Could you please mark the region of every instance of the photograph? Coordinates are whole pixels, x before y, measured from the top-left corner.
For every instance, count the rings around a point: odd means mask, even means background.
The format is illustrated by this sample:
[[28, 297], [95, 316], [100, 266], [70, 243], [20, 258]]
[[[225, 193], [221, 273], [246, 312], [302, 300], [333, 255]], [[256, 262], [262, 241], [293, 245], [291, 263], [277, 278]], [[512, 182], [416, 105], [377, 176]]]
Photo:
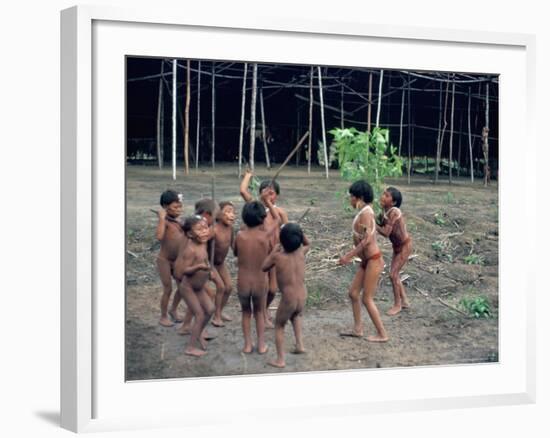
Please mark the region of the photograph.
[[125, 56], [125, 159], [126, 252], [125, 379], [132, 381], [385, 368], [499, 363], [499, 75], [482, 72], [383, 69], [377, 66], [314, 65], [214, 59]]

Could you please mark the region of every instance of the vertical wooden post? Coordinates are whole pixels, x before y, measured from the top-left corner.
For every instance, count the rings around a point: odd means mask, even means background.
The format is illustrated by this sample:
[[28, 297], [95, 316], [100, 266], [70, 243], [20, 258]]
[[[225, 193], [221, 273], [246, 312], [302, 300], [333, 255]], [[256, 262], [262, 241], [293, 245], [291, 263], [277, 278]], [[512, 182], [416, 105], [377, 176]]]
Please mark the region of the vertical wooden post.
[[211, 165], [213, 170], [215, 167], [215, 111], [215, 64], [216, 63], [212, 62], [211, 70], [212, 78], [212, 91], [211, 95], [212, 99], [211, 119], [212, 125], [212, 140], [211, 161]]
[[172, 84], [172, 156], [173, 180], [176, 180], [176, 141], [177, 139], [176, 135], [177, 113], [177, 100], [176, 102], [177, 94], [177, 61], [175, 58], [173, 61]]
[[266, 161], [267, 168], [270, 169], [271, 167], [270, 163], [269, 152], [267, 144], [266, 133], [266, 122], [264, 109], [263, 88], [262, 86], [260, 89], [260, 106], [262, 122], [262, 136], [263, 140], [265, 157]]
[[201, 87], [200, 82], [201, 84], [201, 62], [199, 59], [198, 63], [198, 67], [197, 90], [197, 118], [196, 141], [196, 145], [195, 164], [195, 168], [198, 169], [199, 155], [200, 131], [200, 107]]
[[322, 129], [323, 149], [325, 164], [325, 169], [326, 179], [330, 178], [329, 177], [328, 167], [329, 167], [327, 150], [326, 135], [325, 128], [324, 109], [323, 91], [321, 69], [318, 65], [319, 88], [320, 98], [321, 120]]
[[241, 111], [241, 119], [239, 137], [239, 155], [238, 159], [239, 173], [239, 179], [242, 174], [242, 151], [244, 131], [245, 106], [246, 96], [246, 85], [247, 71], [248, 65], [245, 61], [244, 65], [243, 80], [242, 90]]
[[490, 176], [489, 165], [489, 144], [488, 140], [489, 130], [489, 82], [487, 82], [486, 85], [485, 115], [485, 128], [483, 138], [484, 139], [483, 144], [484, 162], [485, 160], [484, 173], [484, 186], [486, 187], [489, 183]]
[[402, 96], [401, 103], [400, 123], [399, 140], [398, 155], [401, 156], [402, 141], [403, 127], [404, 106], [405, 98], [405, 79], [403, 82]]
[[473, 185], [474, 181], [474, 177], [473, 158], [472, 144], [471, 129], [471, 87], [469, 87], [468, 92], [468, 137], [469, 145], [470, 167], [470, 176], [471, 182]]
[[257, 63], [253, 63], [253, 69], [252, 94], [250, 116], [250, 143], [249, 160], [249, 164], [252, 170], [254, 170], [254, 157], [255, 141], [256, 119], [256, 107], [257, 85]]
[[407, 104], [407, 109], [408, 117], [407, 115], [408, 125], [408, 184], [410, 184], [411, 176], [412, 157], [411, 148], [411, 110], [410, 87], [411, 83], [410, 78], [410, 73], [408, 73], [407, 100], [408, 106]]
[[436, 170], [435, 181], [438, 182], [439, 173], [442, 148], [442, 145], [447, 124], [447, 118], [446, 113], [448, 100], [449, 82], [447, 79], [446, 86], [445, 97], [445, 101], [443, 115], [443, 125], [441, 133], [438, 144], [438, 147], [436, 159]]
[[162, 124], [163, 95], [163, 80], [164, 64], [164, 60], [161, 60], [161, 76], [159, 79], [158, 108], [157, 106], [157, 154], [158, 166], [161, 170], [163, 166], [163, 147]]
[[435, 182], [438, 178], [439, 168], [439, 163], [438, 159], [440, 151], [440, 147], [442, 127], [442, 122], [443, 102], [442, 98], [443, 92], [443, 83], [439, 82], [440, 91], [439, 92], [439, 115], [438, 128], [436, 140], [435, 169]]
[[[342, 83], [341, 85], [341, 96], [340, 109], [341, 115], [340, 119], [341, 123], [341, 129], [344, 129], [344, 88]], [[310, 141], [311, 139], [311, 134], [310, 136]]]
[[457, 169], [457, 177], [460, 177], [461, 163], [461, 157], [463, 126], [463, 111], [460, 111], [459, 133], [458, 140], [458, 148]]
[[368, 97], [368, 104], [367, 127], [367, 131], [370, 132], [371, 130], [371, 115], [372, 95], [372, 72], [370, 72], [369, 75]]
[[449, 184], [453, 183], [452, 182], [453, 150], [454, 125], [454, 120], [455, 98], [455, 78], [453, 73], [452, 86], [451, 112], [450, 138], [449, 147]]
[[191, 81], [191, 74], [190, 61], [188, 58], [187, 62], [186, 95], [185, 116], [184, 139], [184, 148], [185, 170], [185, 174], [188, 175], [189, 173], [189, 115], [190, 101], [191, 87], [190, 89]]
[[381, 110], [382, 95], [382, 91], [383, 79], [384, 72], [383, 68], [380, 72], [379, 86], [378, 95], [377, 115], [376, 118], [376, 127], [379, 127], [380, 116]]
[[312, 65], [310, 68], [310, 86], [309, 93], [310, 97], [309, 106], [309, 119], [308, 130], [309, 134], [308, 139], [308, 175], [311, 171], [311, 165], [312, 143], [312, 138], [313, 136], [312, 131], [313, 109], [313, 77], [314, 71]]

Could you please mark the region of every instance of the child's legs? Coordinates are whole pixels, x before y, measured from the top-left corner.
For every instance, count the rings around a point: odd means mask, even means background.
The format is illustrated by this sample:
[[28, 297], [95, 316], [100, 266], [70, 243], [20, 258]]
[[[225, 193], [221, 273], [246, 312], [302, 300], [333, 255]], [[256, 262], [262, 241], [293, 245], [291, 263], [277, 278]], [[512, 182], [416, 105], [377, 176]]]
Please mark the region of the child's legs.
[[390, 272], [390, 276], [392, 284], [394, 296], [394, 300], [395, 306], [400, 308], [404, 302], [403, 295], [404, 297], [404, 288], [400, 278], [400, 271], [407, 261], [409, 256], [408, 252], [403, 249], [398, 253], [394, 253], [391, 264]]
[[277, 367], [285, 367], [284, 340], [284, 328], [292, 313], [288, 303], [283, 300], [279, 303], [276, 314], [275, 319], [275, 341], [277, 353], [277, 359], [268, 363], [271, 365]]
[[365, 269], [361, 266], [359, 266], [356, 272], [352, 282], [350, 286], [349, 292], [349, 296], [351, 301], [354, 321], [354, 330], [355, 334], [362, 335], [363, 327], [361, 319], [361, 305], [360, 296], [361, 290], [363, 286], [363, 278], [365, 274]]
[[278, 287], [277, 283], [276, 274], [276, 269], [274, 266], [268, 273], [268, 290], [266, 298], [265, 314], [264, 317], [270, 328], [272, 328], [271, 317], [269, 310], [269, 307], [275, 298]]
[[225, 286], [223, 281], [219, 273], [217, 267], [212, 270], [213, 275], [212, 276], [212, 280], [215, 284], [216, 288], [215, 301], [215, 313], [213, 322], [216, 325], [223, 325], [221, 319], [222, 302], [225, 290]]
[[244, 339], [244, 345], [243, 352], [250, 353], [252, 350], [251, 327], [250, 328], [252, 311], [251, 304], [251, 299], [250, 294], [244, 294], [240, 292], [238, 294], [242, 312], [242, 327]]
[[163, 289], [163, 293], [161, 297], [160, 307], [161, 313], [161, 323], [169, 323], [169, 325], [173, 325], [169, 319], [167, 314], [169, 301], [172, 290], [172, 286], [171, 265], [169, 261], [161, 257], [157, 257], [157, 266]]
[[363, 302], [376, 329], [381, 340], [382, 339], [388, 338], [385, 330], [377, 307], [374, 301], [379, 277], [383, 269], [384, 263], [383, 259], [380, 258], [375, 260], [369, 260], [365, 272], [363, 284], [364, 293], [363, 294]]
[[264, 291], [263, 293], [254, 293], [252, 296], [253, 311], [256, 324], [257, 342], [258, 353], [262, 354], [268, 350], [265, 345], [265, 319], [266, 299], [267, 295]]
[[204, 288], [202, 290], [196, 293], [198, 299], [200, 303], [202, 310], [204, 314], [204, 321], [203, 321], [200, 333], [202, 333], [203, 329], [208, 323], [215, 311], [215, 306]]
[[184, 284], [184, 279], [180, 284], [178, 289], [180, 294], [183, 298], [187, 306], [188, 310], [195, 319], [195, 321], [191, 329], [191, 334], [187, 350], [195, 349], [201, 333], [204, 326], [204, 322], [206, 317], [201, 302], [197, 293], [188, 285]]
[[225, 287], [224, 294], [222, 302], [222, 311], [225, 306], [226, 305], [231, 293], [232, 289], [231, 277], [228, 269], [224, 262], [219, 267], [218, 271], [223, 281]]
[[302, 327], [302, 323], [303, 317], [301, 311], [296, 313], [291, 317], [291, 321], [293, 326], [293, 330], [295, 335], [296, 347], [294, 353], [301, 353], [305, 352], [303, 344]]

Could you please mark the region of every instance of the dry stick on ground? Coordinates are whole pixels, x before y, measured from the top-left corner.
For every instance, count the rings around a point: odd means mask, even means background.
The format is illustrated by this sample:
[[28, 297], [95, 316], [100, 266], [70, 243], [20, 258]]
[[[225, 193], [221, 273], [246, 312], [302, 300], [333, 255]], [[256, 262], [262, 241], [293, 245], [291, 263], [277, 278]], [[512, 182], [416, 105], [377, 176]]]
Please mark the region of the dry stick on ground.
[[[445, 306], [459, 313], [464, 316], [468, 317], [469, 315], [454, 306], [451, 305], [445, 302], [445, 301], [438, 297], [436, 301]], [[429, 294], [421, 289], [414, 285], [412, 286], [422, 295], [427, 298], [431, 300], [434, 300]]]

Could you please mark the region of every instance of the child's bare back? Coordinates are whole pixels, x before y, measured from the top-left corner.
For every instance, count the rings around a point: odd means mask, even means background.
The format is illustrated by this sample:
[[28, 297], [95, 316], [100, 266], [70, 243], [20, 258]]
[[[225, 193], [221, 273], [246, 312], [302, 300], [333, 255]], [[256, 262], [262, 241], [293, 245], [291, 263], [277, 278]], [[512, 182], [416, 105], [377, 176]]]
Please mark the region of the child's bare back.
[[238, 272], [237, 287], [239, 295], [257, 295], [267, 293], [267, 274], [262, 271], [261, 267], [271, 248], [271, 243], [267, 237], [269, 233], [261, 226], [251, 228], [247, 228], [238, 232], [235, 241], [235, 254], [238, 259]]

